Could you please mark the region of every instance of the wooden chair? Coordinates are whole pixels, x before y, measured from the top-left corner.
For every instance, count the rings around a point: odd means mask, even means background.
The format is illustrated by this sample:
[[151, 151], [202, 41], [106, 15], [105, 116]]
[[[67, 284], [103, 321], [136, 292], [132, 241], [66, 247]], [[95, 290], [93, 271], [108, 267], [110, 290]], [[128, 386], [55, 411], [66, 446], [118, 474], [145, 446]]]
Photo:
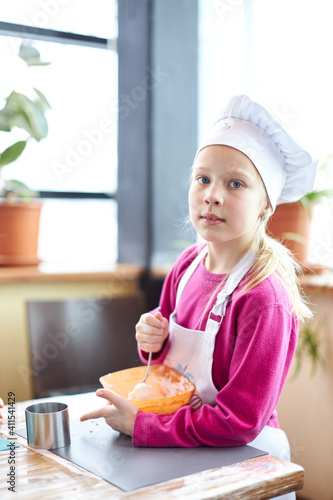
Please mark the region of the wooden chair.
[[106, 298], [70, 299], [59, 301], [27, 301], [29, 335], [34, 396], [36, 398], [96, 390], [100, 386], [99, 377], [105, 374], [141, 364], [138, 354], [135, 336], [135, 326], [141, 314], [146, 311], [145, 301], [140, 293], [134, 296]]

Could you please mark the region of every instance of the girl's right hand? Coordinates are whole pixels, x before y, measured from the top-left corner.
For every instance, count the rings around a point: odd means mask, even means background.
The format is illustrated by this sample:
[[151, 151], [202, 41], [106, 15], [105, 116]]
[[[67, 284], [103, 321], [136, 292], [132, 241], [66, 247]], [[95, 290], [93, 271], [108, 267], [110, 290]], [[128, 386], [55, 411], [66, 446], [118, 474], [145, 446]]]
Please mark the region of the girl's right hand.
[[141, 316], [139, 321], [136, 326], [136, 338], [139, 347], [142, 351], [155, 353], [161, 350], [164, 342], [168, 335], [168, 331], [169, 323], [167, 319], [162, 316], [161, 312], [158, 311], [154, 314], [146, 313]]
[[0, 418], [3, 418], [3, 413], [2, 415], [1, 408], [5, 407], [4, 406], [3, 401], [0, 397]]

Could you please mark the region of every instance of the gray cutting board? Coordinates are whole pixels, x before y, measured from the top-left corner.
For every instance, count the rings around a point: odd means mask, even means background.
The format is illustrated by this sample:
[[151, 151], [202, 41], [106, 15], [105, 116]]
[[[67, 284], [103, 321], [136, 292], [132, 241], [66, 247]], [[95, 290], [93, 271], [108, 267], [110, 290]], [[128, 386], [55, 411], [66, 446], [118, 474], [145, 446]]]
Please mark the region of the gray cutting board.
[[[69, 446], [57, 449], [52, 452], [74, 463], [104, 479], [125, 491], [129, 491], [199, 472], [239, 462], [266, 454], [268, 453], [249, 446], [245, 446], [222, 448], [205, 447], [191, 448], [141, 448], [133, 447], [131, 438], [113, 430], [105, 423], [104, 418], [82, 422], [75, 420], [70, 421], [71, 442]], [[26, 439], [26, 429], [18, 429], [17, 433]]]

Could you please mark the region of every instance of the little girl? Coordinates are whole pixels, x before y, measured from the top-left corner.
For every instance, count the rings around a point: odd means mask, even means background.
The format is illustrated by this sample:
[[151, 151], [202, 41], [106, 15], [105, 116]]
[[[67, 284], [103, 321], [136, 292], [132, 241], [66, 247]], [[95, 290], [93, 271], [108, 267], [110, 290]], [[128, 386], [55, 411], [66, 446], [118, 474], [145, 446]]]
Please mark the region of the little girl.
[[213, 446], [235, 446], [249, 444], [282, 458], [290, 459], [289, 445], [286, 436], [279, 426], [275, 409], [296, 349], [299, 321], [312, 316], [297, 286], [296, 276], [298, 268], [287, 249], [264, 233], [267, 221], [277, 204], [296, 201], [313, 188], [317, 164], [288, 134], [263, 107], [243, 95], [232, 98], [221, 117], [214, 125], [198, 151], [194, 161], [189, 197], [190, 220], [204, 242], [185, 249], [165, 279], [160, 301], [161, 311], [143, 314], [136, 327], [136, 336], [142, 360], [147, 360], [148, 352], [153, 351], [153, 363], [163, 363], [182, 372], [194, 382], [197, 389], [191, 405], [185, 406], [170, 416], [140, 412], [131, 403], [108, 390], [99, 390], [97, 394], [114, 404], [84, 415], [81, 420], [103, 416], [111, 427], [132, 436], [134, 446], [162, 447], [171, 446], [191, 447], [204, 445]]

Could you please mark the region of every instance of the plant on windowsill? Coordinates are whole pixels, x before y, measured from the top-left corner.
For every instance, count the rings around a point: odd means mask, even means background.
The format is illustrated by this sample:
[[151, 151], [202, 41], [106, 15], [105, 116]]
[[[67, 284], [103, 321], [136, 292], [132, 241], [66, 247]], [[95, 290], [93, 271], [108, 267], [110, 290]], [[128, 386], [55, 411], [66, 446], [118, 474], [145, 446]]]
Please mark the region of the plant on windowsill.
[[[34, 97], [31, 99], [26, 95], [13, 90], [5, 100], [5, 105], [0, 111], [0, 132], [10, 133], [15, 129], [21, 129], [25, 134], [24, 139], [17, 141], [0, 153], [0, 265], [34, 265], [38, 263], [37, 252], [38, 237], [41, 203], [31, 200], [38, 195], [26, 185], [15, 179], [7, 179], [4, 175], [7, 166], [19, 158], [31, 139], [39, 142], [48, 135], [48, 125], [45, 115], [50, 106], [42, 92], [33, 87]], [[48, 65], [50, 63], [42, 62], [38, 50], [22, 42], [18, 55], [26, 63], [27, 67]]]
[[293, 378], [296, 378], [299, 373], [304, 360], [305, 358], [310, 359], [312, 368], [311, 371], [311, 375], [315, 375], [314, 374], [319, 364], [323, 366], [324, 362], [320, 349], [320, 341], [318, 333], [316, 329], [310, 324], [306, 324], [301, 327], [299, 333], [299, 337], [295, 357], [296, 364], [295, 369], [293, 374]]
[[[313, 271], [318, 272], [322, 271], [323, 267], [309, 264], [308, 259], [309, 235], [310, 237], [311, 222], [314, 206], [323, 202], [328, 199], [333, 198], [333, 189], [323, 189], [321, 190], [314, 190], [304, 196], [297, 202], [278, 205], [274, 213], [267, 224], [267, 232], [287, 246], [293, 253], [305, 272]], [[330, 155], [322, 165], [318, 168], [318, 176], [327, 170], [333, 155]]]

